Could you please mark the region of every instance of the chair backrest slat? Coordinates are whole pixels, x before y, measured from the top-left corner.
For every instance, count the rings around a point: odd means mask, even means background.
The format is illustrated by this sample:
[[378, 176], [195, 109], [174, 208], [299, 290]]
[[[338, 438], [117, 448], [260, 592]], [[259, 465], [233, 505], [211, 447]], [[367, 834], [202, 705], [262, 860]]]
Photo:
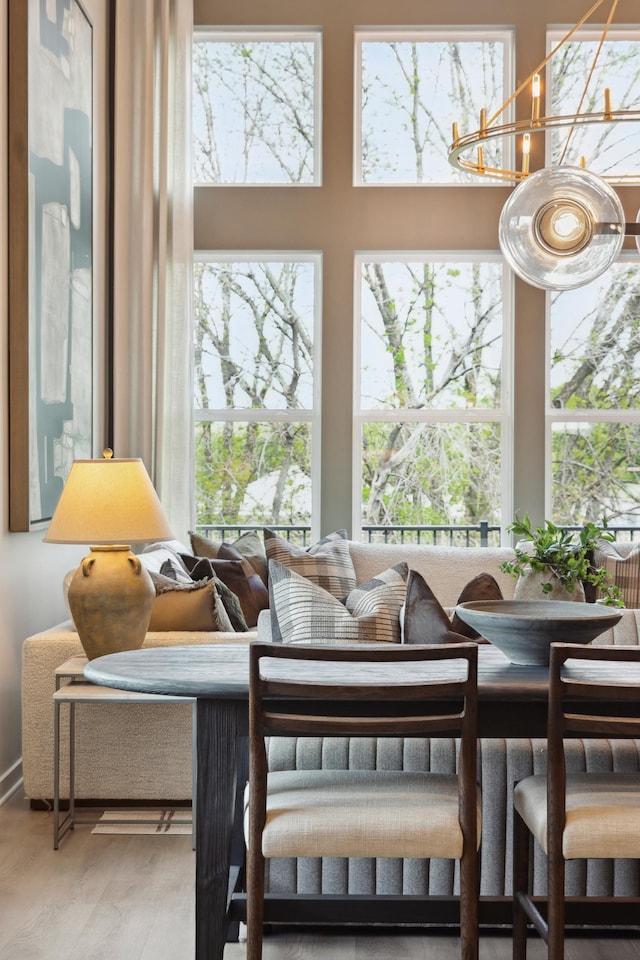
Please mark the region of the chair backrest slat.
[[[359, 736], [417, 735], [448, 734], [468, 737], [476, 727], [477, 705], [477, 645], [473, 643], [442, 646], [373, 647], [362, 645], [351, 647], [297, 645], [282, 649], [283, 645], [252, 643], [250, 654], [250, 722], [257, 735], [316, 733]], [[336, 673], [346, 673], [344, 684], [336, 680]]]

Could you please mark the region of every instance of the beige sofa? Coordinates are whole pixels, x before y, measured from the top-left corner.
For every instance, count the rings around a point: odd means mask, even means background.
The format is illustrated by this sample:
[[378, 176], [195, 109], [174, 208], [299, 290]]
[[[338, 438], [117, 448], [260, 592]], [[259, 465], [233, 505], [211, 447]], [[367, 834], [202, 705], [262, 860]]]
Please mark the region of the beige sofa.
[[[191, 796], [191, 708], [187, 705], [77, 707], [77, 798], [179, 800]], [[270, 866], [270, 890], [291, 892], [452, 894], [457, 882], [452, 865], [443, 862], [326, 860], [274, 861]], [[511, 791], [514, 780], [544, 770], [546, 755], [544, 740], [481, 740], [479, 773], [483, 794], [483, 822], [481, 894], [500, 897], [510, 892]], [[83, 650], [69, 623], [26, 639], [23, 650], [23, 761], [26, 796], [35, 800], [53, 797], [53, 714], [54, 670], [60, 663]], [[463, 587], [478, 574], [485, 571], [496, 577], [505, 598], [512, 597], [515, 581], [499, 571], [499, 563], [513, 554], [509, 548], [495, 549], [349, 543], [358, 582], [363, 582], [402, 560], [423, 575], [444, 607], [453, 608]], [[427, 743], [397, 739], [361, 741], [356, 745], [340, 739], [276, 740], [269, 749], [272, 768], [294, 765], [309, 767], [320, 765], [450, 770], [455, 762], [456, 744], [447, 738]], [[569, 870], [569, 893], [640, 895], [640, 881], [637, 862], [594, 862]], [[640, 742], [575, 741], [571, 749], [571, 764], [577, 769], [640, 769]], [[257, 633], [149, 633], [145, 645], [169, 645], [179, 643], [249, 642]], [[619, 624], [596, 642], [638, 644], [640, 610], [626, 610]], [[261, 636], [269, 633], [269, 613], [264, 611], [258, 624]], [[536, 864], [537, 892], [542, 889], [540, 864]]]

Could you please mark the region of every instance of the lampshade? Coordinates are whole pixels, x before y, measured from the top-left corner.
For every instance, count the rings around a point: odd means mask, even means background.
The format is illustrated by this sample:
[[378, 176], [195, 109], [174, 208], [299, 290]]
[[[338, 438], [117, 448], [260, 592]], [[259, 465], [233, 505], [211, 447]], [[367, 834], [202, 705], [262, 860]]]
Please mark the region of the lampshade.
[[565, 290], [575, 288], [595, 280], [615, 261], [622, 247], [625, 233], [625, 214], [620, 200], [615, 192], [602, 178], [579, 167], [558, 166], [545, 168], [531, 175], [516, 187], [503, 207], [499, 224], [499, 242], [504, 255], [512, 269], [525, 281], [542, 289]]
[[74, 461], [44, 540], [53, 543], [76, 543], [95, 544], [134, 543], [172, 538], [172, 533], [155, 490], [141, 459], [96, 459]]

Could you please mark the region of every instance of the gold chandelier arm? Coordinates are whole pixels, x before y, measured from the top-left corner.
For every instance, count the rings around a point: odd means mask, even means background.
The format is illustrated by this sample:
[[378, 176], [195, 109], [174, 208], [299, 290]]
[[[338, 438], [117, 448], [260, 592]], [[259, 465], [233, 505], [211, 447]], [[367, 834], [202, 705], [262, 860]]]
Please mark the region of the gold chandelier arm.
[[[489, 128], [505, 111], [524, 89], [529, 86], [534, 75], [541, 72], [562, 45], [568, 41], [585, 23], [602, 4], [605, 0], [597, 0], [588, 11], [562, 39], [556, 45], [553, 49], [540, 63], [521, 83], [511, 95], [491, 117], [487, 123]], [[614, 0], [615, 6], [619, 0]]]
[[[612, 4], [609, 15], [601, 36], [583, 88], [580, 100], [576, 112], [576, 116], [580, 114], [598, 61], [618, 4], [618, 0], [612, 0]], [[559, 163], [563, 163], [573, 135], [575, 130], [574, 126], [570, 127], [560, 156]]]

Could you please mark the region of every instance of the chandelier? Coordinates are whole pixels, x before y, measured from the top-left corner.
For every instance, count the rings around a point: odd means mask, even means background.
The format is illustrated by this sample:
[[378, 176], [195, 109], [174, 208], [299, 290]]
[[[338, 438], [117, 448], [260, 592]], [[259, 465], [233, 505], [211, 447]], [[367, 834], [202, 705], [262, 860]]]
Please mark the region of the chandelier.
[[[449, 160], [452, 165], [466, 172], [516, 184], [502, 211], [499, 226], [500, 246], [509, 265], [526, 282], [544, 289], [569, 289], [586, 284], [601, 275], [619, 255], [625, 235], [633, 235], [640, 250], [640, 223], [626, 223], [622, 204], [609, 180], [619, 185], [640, 184], [640, 171], [598, 175], [589, 171], [586, 157], [581, 157], [579, 165], [566, 163], [565, 159], [573, 136], [579, 128], [595, 124], [608, 125], [640, 121], [640, 109], [622, 109], [613, 102], [610, 87], [593, 92], [593, 80], [619, 1], [611, 0], [609, 12], [595, 49], [575, 111], [568, 115], [545, 114], [542, 104], [542, 91], [546, 69], [554, 58], [606, 1], [597, 0], [583, 17], [565, 35], [491, 117], [481, 109], [478, 130], [461, 135], [455, 122]], [[545, 133], [556, 130], [567, 131], [557, 163], [530, 173], [530, 160], [534, 142], [541, 140], [544, 148]], [[485, 145], [500, 138], [515, 141], [518, 167], [485, 160]], [[526, 96], [529, 102], [517, 112], [520, 118], [508, 119]], [[599, 109], [593, 109], [594, 93], [599, 95]]]

